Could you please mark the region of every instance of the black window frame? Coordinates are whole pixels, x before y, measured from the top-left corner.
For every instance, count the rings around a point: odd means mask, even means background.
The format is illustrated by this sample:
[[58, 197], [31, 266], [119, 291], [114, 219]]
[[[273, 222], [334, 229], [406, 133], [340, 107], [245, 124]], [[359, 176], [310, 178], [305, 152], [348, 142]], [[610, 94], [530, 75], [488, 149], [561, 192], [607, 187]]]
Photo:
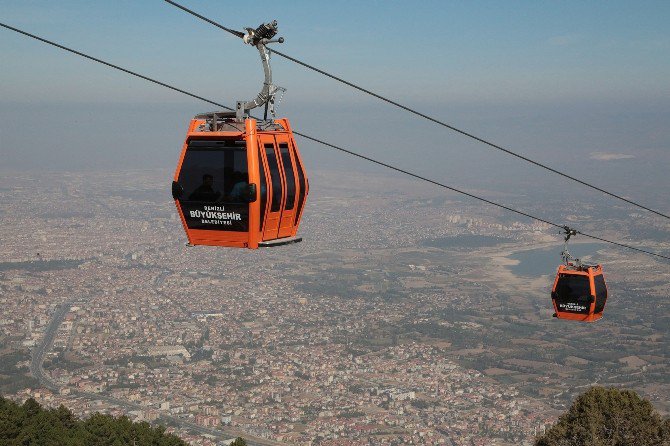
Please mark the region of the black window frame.
[[604, 278], [602, 274], [594, 275], [594, 285], [596, 296], [596, 302], [595, 306], [594, 313], [599, 313], [603, 311], [606, 303], [607, 297], [607, 291], [606, 284]]
[[[267, 186], [267, 180], [265, 174], [265, 169], [263, 157], [259, 156], [259, 178], [260, 184], [259, 186], [261, 198], [260, 201], [260, 212], [259, 231], [263, 230], [266, 212], [267, 204], [268, 191]], [[259, 149], [259, 154], [260, 156], [260, 147]]]
[[288, 143], [283, 142], [278, 144], [279, 149], [279, 153], [282, 159], [282, 164], [284, 171], [284, 176], [286, 184], [286, 199], [284, 207], [285, 210], [292, 210], [295, 206], [296, 190], [295, 173], [295, 169]]
[[[267, 159], [272, 189], [270, 207], [270, 212], [280, 212], [281, 208], [283, 193], [284, 193], [283, 189], [281, 173], [279, 166], [274, 143], [265, 143], [264, 146], [266, 159]], [[276, 176], [274, 173], [276, 170]]]
[[[212, 140], [194, 139], [190, 140], [181, 163], [178, 178], [178, 182], [184, 191], [184, 198], [179, 198], [179, 205], [188, 229], [231, 232], [249, 232], [249, 204], [248, 200], [233, 199], [229, 195], [234, 185], [235, 179], [235, 171], [249, 175], [249, 154], [246, 140], [228, 138]], [[197, 185], [202, 180], [204, 175], [212, 175], [214, 181], [212, 188], [217, 194], [204, 195], [197, 198], [191, 198], [196, 191], [202, 187]], [[208, 152], [212, 154], [210, 158], [200, 155]]]
[[305, 202], [307, 184], [305, 176], [299, 156], [296, 148], [294, 144], [294, 154], [296, 165], [296, 169], [298, 173], [299, 189], [298, 200], [297, 207], [295, 212], [294, 225], [297, 225], [298, 220], [303, 207]]
[[[561, 274], [560, 276], [553, 296], [556, 301], [558, 311], [579, 314], [589, 314], [592, 300], [590, 281], [589, 276], [578, 274]], [[577, 305], [585, 307], [584, 309], [570, 309], [570, 305]]]
[[[184, 197], [179, 200], [183, 202], [206, 202], [211, 203], [215, 202], [226, 203], [243, 203], [243, 201], [233, 201], [225, 199], [232, 188], [232, 172], [236, 171], [235, 164], [237, 152], [244, 152], [242, 164], [243, 169], [239, 171], [248, 176], [248, 157], [246, 141], [237, 139], [203, 140], [197, 139], [195, 140], [190, 140], [182, 161], [178, 178], [178, 182], [184, 190]], [[213, 167], [206, 172], [200, 173], [192, 178], [185, 178], [185, 174], [189, 174], [189, 156], [195, 152], [215, 152], [220, 159], [208, 163]], [[197, 187], [194, 184], [201, 180], [203, 174], [209, 174], [213, 176], [215, 180], [215, 188], [220, 194], [221, 199], [213, 200], [196, 200], [189, 199]], [[229, 168], [233, 168], [228, 173]], [[217, 169], [222, 171], [217, 173]]]

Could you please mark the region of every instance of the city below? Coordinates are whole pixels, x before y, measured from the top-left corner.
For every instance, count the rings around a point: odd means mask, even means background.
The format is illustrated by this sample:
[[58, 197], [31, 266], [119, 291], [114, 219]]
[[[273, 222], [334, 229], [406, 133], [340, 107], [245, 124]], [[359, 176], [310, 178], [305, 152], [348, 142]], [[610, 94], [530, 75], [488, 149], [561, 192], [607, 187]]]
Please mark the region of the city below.
[[[564, 241], [554, 228], [394, 176], [321, 171], [314, 173], [300, 234], [305, 240], [295, 245], [249, 250], [188, 246], [169, 191], [170, 172], [157, 170], [123, 172], [69, 173], [2, 173], [0, 211], [3, 224], [0, 267], [0, 394], [20, 402], [30, 397], [51, 408], [63, 404], [79, 416], [99, 412], [162, 424], [192, 445], [217, 445], [241, 435], [250, 445], [531, 445], [536, 435], [545, 431], [580, 393], [595, 385], [631, 388], [651, 401], [662, 414], [670, 413], [669, 312], [660, 310], [670, 293], [668, 266], [644, 255], [581, 239], [572, 246], [588, 260], [603, 264], [610, 295], [603, 319], [590, 325], [554, 319], [549, 293]], [[575, 225], [613, 240], [625, 240], [636, 225], [650, 228], [639, 245], [668, 254], [667, 225], [650, 216], [577, 200], [573, 205]], [[553, 216], [551, 198], [532, 206], [535, 214]]]

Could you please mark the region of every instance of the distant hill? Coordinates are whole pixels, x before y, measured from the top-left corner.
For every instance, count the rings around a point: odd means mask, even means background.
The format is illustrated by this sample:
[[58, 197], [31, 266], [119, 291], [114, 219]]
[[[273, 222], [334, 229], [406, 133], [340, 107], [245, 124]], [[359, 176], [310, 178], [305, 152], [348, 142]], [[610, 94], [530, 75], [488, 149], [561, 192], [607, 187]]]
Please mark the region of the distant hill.
[[146, 445], [159, 446], [188, 446], [185, 442], [171, 434], [166, 434], [164, 427], [151, 427], [147, 422], [135, 423], [124, 417], [114, 417], [106, 415], [95, 414], [83, 421], [74, 416], [72, 412], [63, 406], [56, 409], [45, 409], [32, 398], [21, 405], [0, 396], [0, 445], [5, 446], [23, 445], [40, 446], [123, 446], [136, 444], [138, 446]]
[[599, 387], [593, 387], [576, 399], [568, 411], [543, 435], [537, 438], [534, 446], [670, 446], [670, 418], [663, 419], [648, 400], [642, 398], [633, 391]]

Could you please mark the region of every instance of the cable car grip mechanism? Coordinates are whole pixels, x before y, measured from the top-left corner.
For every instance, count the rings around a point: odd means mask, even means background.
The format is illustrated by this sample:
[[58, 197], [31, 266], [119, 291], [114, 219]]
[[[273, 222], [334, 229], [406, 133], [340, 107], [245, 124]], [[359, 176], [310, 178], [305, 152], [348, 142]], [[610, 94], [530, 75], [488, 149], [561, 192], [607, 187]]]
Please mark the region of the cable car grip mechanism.
[[564, 246], [563, 250], [561, 254], [562, 259], [566, 266], [570, 267], [571, 266], [577, 269], [581, 270], [585, 266], [580, 259], [572, 257], [568, 249], [568, 242], [571, 237], [576, 235], [580, 233], [580, 232], [565, 225], [563, 228], [563, 232], [560, 233], [564, 235]]
[[236, 119], [242, 122], [250, 110], [265, 105], [264, 120], [267, 120], [268, 108], [273, 117], [275, 116], [275, 97], [279, 92], [282, 96], [286, 89], [272, 83], [272, 72], [270, 64], [270, 51], [267, 47], [268, 44], [275, 43], [283, 43], [285, 38], [281, 37], [274, 39], [272, 38], [278, 33], [277, 20], [272, 20], [274, 21], [262, 24], [255, 29], [251, 28], [246, 28], [246, 33], [242, 36], [243, 42], [256, 47], [259, 52], [264, 72], [264, 81], [263, 86], [256, 98], [250, 101], [238, 101], [236, 105]]

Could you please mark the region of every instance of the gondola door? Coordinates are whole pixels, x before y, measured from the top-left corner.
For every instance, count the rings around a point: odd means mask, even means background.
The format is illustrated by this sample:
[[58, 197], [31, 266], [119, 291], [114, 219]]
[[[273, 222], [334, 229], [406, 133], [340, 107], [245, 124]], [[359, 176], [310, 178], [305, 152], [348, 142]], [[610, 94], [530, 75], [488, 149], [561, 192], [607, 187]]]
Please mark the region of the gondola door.
[[294, 231], [298, 187], [299, 187], [296, 171], [293, 149], [289, 137], [285, 134], [277, 134], [276, 139], [277, 147], [285, 185], [285, 197], [282, 209], [278, 234], [280, 238], [292, 236]]
[[[259, 164], [262, 163], [267, 181], [266, 191], [260, 191], [264, 194], [267, 201], [264, 216], [262, 240], [272, 240], [278, 238], [281, 217], [281, 213], [284, 203], [285, 187], [275, 143], [275, 138], [271, 135], [259, 134]], [[266, 200], [262, 200], [262, 205]], [[263, 209], [260, 214], [263, 215]]]

